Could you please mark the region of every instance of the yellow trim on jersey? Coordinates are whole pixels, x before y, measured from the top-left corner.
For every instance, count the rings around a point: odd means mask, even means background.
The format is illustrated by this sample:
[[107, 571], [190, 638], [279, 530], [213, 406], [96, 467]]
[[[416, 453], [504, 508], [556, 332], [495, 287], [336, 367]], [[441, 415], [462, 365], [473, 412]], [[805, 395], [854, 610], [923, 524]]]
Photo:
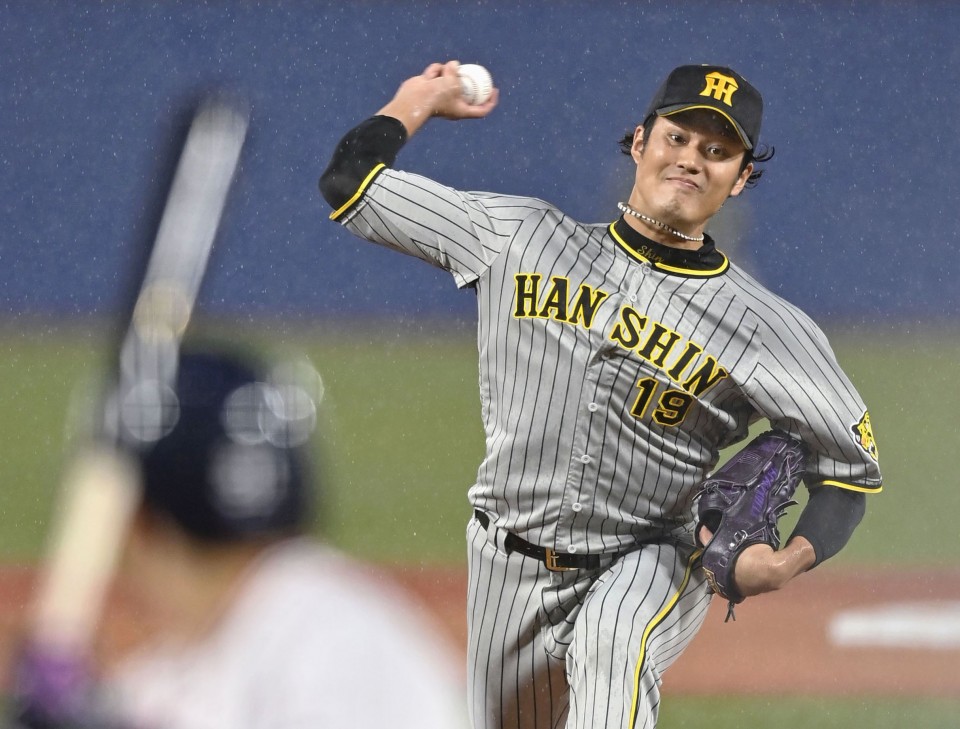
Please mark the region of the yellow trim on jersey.
[[721, 274], [729, 268], [729, 261], [724, 254], [719, 253], [725, 257], [723, 263], [715, 269], [711, 270], [702, 270], [674, 267], [661, 263], [655, 262], [652, 264], [655, 268], [669, 272], [682, 274], [688, 276], [695, 276], [708, 277]]
[[694, 562], [701, 556], [703, 550], [699, 549], [692, 554], [687, 564], [682, 582], [678, 590], [661, 610], [647, 625], [642, 636], [639, 655], [635, 668], [634, 687], [630, 719], [628, 726], [633, 727], [636, 721], [636, 716], [639, 698], [640, 685], [639, 684], [642, 667], [646, 656], [646, 650], [648, 639], [653, 630], [663, 621], [676, 605], [687, 585], [691, 576]]
[[651, 263], [648, 259], [640, 254], [627, 244], [615, 230], [615, 223], [611, 223], [608, 229], [612, 237], [623, 247], [625, 251], [633, 257], [643, 262]]
[[330, 214], [329, 219], [335, 221], [355, 203], [363, 194], [373, 179], [386, 165], [382, 163], [378, 163], [366, 177], [352, 197], [342, 206]]
[[617, 243], [630, 255], [634, 258], [643, 262], [649, 263], [654, 268], [670, 273], [675, 273], [691, 277], [711, 277], [724, 273], [729, 267], [729, 261], [725, 255], [718, 251], [723, 258], [723, 263], [715, 269], [709, 270], [705, 270], [691, 269], [671, 266], [663, 263], [652, 261], [639, 253], [626, 243], [615, 229], [615, 224], [611, 223], [608, 230]]
[[849, 484], [842, 482], [830, 480], [826, 480], [819, 483], [818, 486], [832, 486], [848, 490], [866, 493], [880, 493], [882, 490], [882, 485], [874, 488]]

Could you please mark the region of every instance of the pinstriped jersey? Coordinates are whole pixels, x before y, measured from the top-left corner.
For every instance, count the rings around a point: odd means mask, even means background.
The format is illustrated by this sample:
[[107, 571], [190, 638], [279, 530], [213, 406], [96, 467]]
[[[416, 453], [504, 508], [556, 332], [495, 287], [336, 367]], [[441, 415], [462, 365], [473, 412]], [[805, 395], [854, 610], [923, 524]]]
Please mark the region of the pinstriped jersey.
[[876, 449], [865, 404], [838, 365], [824, 334], [801, 310], [770, 292], [720, 254], [708, 267], [671, 263], [656, 255], [656, 247], [639, 248], [626, 240], [638, 235], [621, 219], [610, 224], [580, 224], [546, 202], [531, 198], [455, 190], [428, 179], [379, 166], [365, 181], [355, 196], [331, 216], [356, 235], [410, 254], [450, 272], [459, 287], [474, 287], [478, 297], [478, 335], [481, 409], [487, 448], [469, 497], [474, 507], [491, 513], [499, 526], [537, 544], [570, 553], [614, 552], [640, 541], [689, 528], [695, 487], [718, 462], [719, 450], [746, 437], [749, 424], [762, 418], [806, 442], [811, 452], [805, 482], [865, 491], [881, 489]]

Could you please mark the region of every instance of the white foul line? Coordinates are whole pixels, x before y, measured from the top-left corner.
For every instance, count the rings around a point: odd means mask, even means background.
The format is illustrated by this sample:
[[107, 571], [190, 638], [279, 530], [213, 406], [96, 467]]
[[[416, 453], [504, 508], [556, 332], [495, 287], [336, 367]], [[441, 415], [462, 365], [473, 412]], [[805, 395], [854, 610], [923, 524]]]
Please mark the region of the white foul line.
[[893, 603], [867, 608], [846, 610], [839, 613], [831, 620], [828, 628], [829, 640], [835, 645], [846, 647], [884, 647], [953, 650], [960, 649], [960, 601], [930, 601]]

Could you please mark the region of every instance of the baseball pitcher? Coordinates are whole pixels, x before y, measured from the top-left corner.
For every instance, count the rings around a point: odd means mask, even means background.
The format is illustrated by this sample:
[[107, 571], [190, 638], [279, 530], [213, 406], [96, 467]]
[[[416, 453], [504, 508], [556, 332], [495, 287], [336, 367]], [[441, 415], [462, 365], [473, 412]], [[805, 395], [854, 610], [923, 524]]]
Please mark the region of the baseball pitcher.
[[[496, 88], [485, 102], [470, 104], [462, 91], [456, 62], [436, 63], [403, 83], [390, 103], [343, 137], [319, 183], [335, 220], [356, 235], [424, 260], [451, 273], [457, 286], [477, 292], [481, 406], [487, 449], [469, 494], [469, 707], [475, 728], [654, 727], [658, 717], [660, 677], [694, 638], [714, 592], [733, 602], [779, 588], [842, 549], [864, 514], [866, 495], [882, 488], [867, 407], [839, 366], [823, 333], [803, 312], [767, 290], [728, 259], [704, 229], [725, 201], [755, 184], [772, 152], [759, 144], [762, 96], [745, 78], [728, 67], [696, 65], [675, 68], [654, 94], [641, 123], [620, 142], [636, 166], [631, 193], [612, 222], [585, 225], [538, 198], [460, 191], [393, 167], [406, 141], [434, 116], [455, 120], [486, 117], [498, 103]], [[801, 479], [810, 495], [794, 532], [781, 547], [776, 521]], [[752, 422], [768, 420], [771, 431], [744, 448], [733, 467], [713, 475], [720, 450], [745, 438]]]

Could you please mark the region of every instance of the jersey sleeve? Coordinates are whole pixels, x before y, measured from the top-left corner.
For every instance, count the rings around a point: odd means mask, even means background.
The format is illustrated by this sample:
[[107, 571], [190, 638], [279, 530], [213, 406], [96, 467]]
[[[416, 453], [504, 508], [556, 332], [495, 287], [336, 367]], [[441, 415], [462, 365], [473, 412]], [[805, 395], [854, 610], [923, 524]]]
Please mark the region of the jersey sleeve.
[[787, 307], [779, 312], [781, 318], [776, 324], [762, 327], [762, 342], [757, 364], [749, 384], [749, 394], [759, 414], [769, 420], [772, 426], [799, 436], [811, 451], [805, 481], [809, 487], [828, 485], [867, 493], [880, 491], [882, 484], [877, 448], [866, 406], [854, 386], [839, 365], [826, 337], [813, 321], [797, 309]]
[[536, 201], [486, 193], [461, 192], [421, 176], [392, 170], [395, 158], [407, 141], [407, 132], [398, 120], [388, 116], [377, 115], [366, 120], [349, 131], [340, 141], [319, 182], [320, 191], [334, 210], [329, 217], [360, 237], [420, 258], [451, 273], [459, 287], [469, 286], [480, 277], [514, 234], [526, 212], [537, 207]]
[[359, 237], [414, 256], [451, 273], [459, 287], [469, 286], [484, 273], [517, 230], [529, 206], [524, 206], [521, 199], [491, 194], [459, 191], [419, 175], [382, 167], [374, 172], [351, 204], [334, 212], [330, 217]]

